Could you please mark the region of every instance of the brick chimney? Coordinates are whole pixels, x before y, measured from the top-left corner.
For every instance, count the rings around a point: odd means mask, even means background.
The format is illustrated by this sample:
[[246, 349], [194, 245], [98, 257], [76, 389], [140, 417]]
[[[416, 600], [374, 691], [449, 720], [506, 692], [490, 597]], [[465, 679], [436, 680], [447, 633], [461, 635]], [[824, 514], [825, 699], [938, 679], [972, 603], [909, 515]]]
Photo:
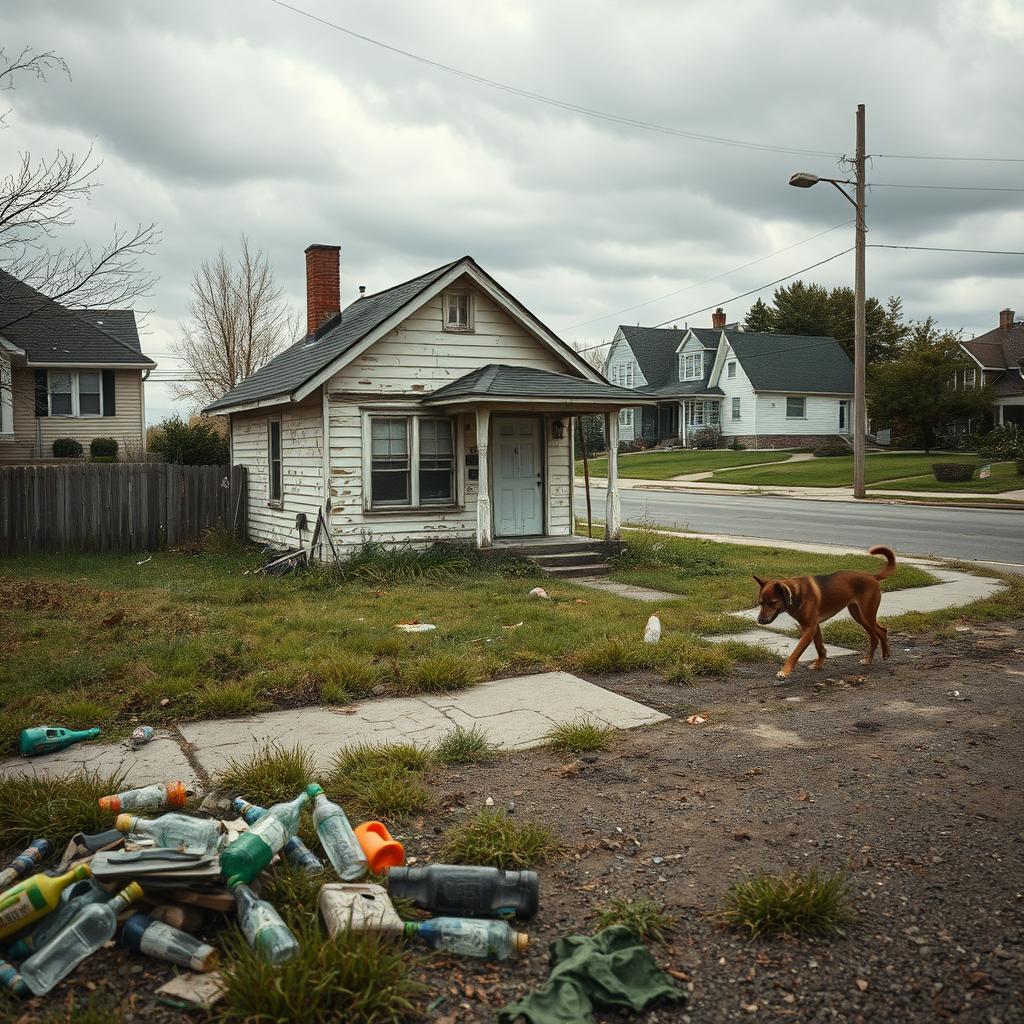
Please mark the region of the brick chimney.
[[310, 336], [328, 319], [340, 311], [340, 245], [311, 244], [306, 249], [307, 332]]
[[999, 328], [1007, 330], [1013, 328], [1015, 312], [1009, 308], [1005, 308], [999, 312]]
[[715, 329], [721, 329], [725, 327], [726, 323], [726, 316], [722, 308], [718, 307], [712, 315], [712, 327]]

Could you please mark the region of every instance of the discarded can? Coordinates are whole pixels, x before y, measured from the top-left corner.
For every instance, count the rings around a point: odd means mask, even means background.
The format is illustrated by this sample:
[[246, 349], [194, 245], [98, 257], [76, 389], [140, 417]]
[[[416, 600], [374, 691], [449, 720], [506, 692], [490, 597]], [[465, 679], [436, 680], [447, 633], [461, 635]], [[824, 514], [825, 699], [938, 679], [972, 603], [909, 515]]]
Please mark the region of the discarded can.
[[238, 883], [250, 883], [297, 832], [301, 811], [311, 794], [306, 790], [292, 801], [273, 805], [256, 822], [249, 830], [227, 845], [220, 857], [220, 866], [223, 878], [230, 889]]
[[51, 852], [51, 846], [48, 840], [41, 838], [33, 839], [29, 846], [13, 859], [9, 865], [0, 874], [0, 891], [4, 890], [20, 878], [24, 877], [30, 870], [49, 856]]
[[0, 985], [14, 995], [21, 997], [28, 997], [31, 993], [16, 967], [7, 961], [0, 958]]
[[82, 730], [73, 730], [61, 727], [35, 727], [25, 729], [21, 732], [19, 748], [23, 758], [60, 751], [78, 742], [95, 738], [101, 734], [101, 729], [93, 728]]
[[152, 726], [139, 726], [131, 733], [131, 743], [134, 748], [140, 747], [153, 739], [155, 732]]
[[236, 883], [232, 890], [236, 902], [240, 927], [249, 945], [266, 961], [277, 964], [287, 961], [299, 952], [299, 944], [274, 907], [268, 902], [258, 898], [245, 883]]
[[215, 969], [218, 963], [218, 952], [213, 947], [194, 938], [185, 932], [157, 920], [146, 914], [136, 913], [123, 926], [120, 939], [122, 944], [133, 951], [185, 967], [200, 973], [205, 973]]
[[315, 798], [313, 817], [317, 833], [323, 847], [341, 881], [354, 881], [363, 877], [368, 869], [367, 857], [343, 809], [337, 804], [328, 799], [319, 785], [311, 784], [306, 792]]
[[369, 869], [373, 874], [380, 875], [390, 868], [403, 865], [405, 861], [405, 851], [401, 843], [393, 839], [385, 825], [377, 821], [367, 821], [355, 827], [354, 832], [367, 859]]
[[217, 851], [223, 843], [224, 838], [219, 821], [198, 818], [183, 814], [167, 813], [156, 819], [148, 819], [126, 814], [119, 814], [115, 822], [115, 828], [121, 832], [151, 838], [158, 847], [197, 849], [212, 853]]
[[478, 917], [517, 917], [525, 920], [533, 917], [537, 912], [539, 899], [538, 878], [534, 871], [512, 871], [482, 866], [432, 864], [423, 866], [390, 868], [385, 881], [391, 897], [409, 899], [419, 908], [443, 915]]
[[54, 877], [41, 873], [34, 875], [10, 888], [0, 895], [0, 940], [13, 934], [54, 910], [59, 903], [62, 891], [73, 883], [90, 877], [90, 867], [82, 864], [64, 874]]
[[8, 947], [8, 953], [12, 958], [23, 960], [47, 943], [64, 925], [80, 912], [83, 907], [91, 903], [100, 903], [109, 901], [114, 894], [102, 888], [91, 879], [84, 879], [69, 886], [61, 893], [59, 905], [42, 919], [28, 934], [24, 934]]
[[[294, 836], [282, 847], [282, 853], [291, 863], [310, 874], [320, 873], [323, 869], [323, 863], [306, 845], [300, 838]], [[266, 814], [266, 809], [258, 805], [252, 804], [240, 797], [236, 797], [232, 802], [233, 807], [248, 825], [252, 825]]]
[[184, 782], [172, 781], [166, 783], [152, 785], [99, 798], [99, 806], [101, 810], [115, 814], [126, 812], [153, 812], [171, 809], [181, 809], [186, 804], [187, 794]]
[[404, 932], [404, 923], [397, 913], [386, 891], [379, 885], [368, 883], [329, 883], [321, 887], [318, 900], [320, 910], [329, 935], [333, 938], [341, 931], [364, 931], [402, 936]]
[[406, 937], [417, 937], [433, 949], [468, 956], [490, 959], [505, 959], [514, 951], [522, 953], [527, 947], [530, 938], [524, 933], [514, 931], [505, 921], [474, 919], [464, 919], [453, 917], [438, 917], [421, 922], [406, 922], [404, 929]]

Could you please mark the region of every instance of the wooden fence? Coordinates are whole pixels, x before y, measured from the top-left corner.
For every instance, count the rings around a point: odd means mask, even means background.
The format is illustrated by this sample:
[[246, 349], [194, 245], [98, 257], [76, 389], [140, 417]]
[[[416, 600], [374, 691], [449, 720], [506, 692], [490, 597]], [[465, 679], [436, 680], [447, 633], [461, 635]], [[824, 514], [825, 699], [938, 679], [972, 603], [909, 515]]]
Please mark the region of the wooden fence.
[[246, 469], [241, 466], [183, 466], [159, 463], [87, 464], [0, 467], [0, 555], [69, 550], [124, 551], [154, 550], [199, 538], [205, 530], [221, 523], [243, 539], [246, 535]]

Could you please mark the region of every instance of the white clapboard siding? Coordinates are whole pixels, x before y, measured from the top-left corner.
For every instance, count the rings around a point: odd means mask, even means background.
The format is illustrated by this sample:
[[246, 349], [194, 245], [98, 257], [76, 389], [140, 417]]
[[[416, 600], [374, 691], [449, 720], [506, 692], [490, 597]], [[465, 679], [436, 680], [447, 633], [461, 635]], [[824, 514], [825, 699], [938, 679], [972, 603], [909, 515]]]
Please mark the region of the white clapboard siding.
[[793, 395], [805, 398], [805, 416], [801, 418], [787, 418], [787, 394], [759, 393], [757, 397], [757, 426], [759, 435], [819, 435], [840, 433], [839, 420], [839, 398], [831, 396]]
[[[645, 386], [648, 382], [620, 328], [614, 337], [605, 362], [604, 371], [605, 376], [614, 383], [623, 379], [620, 375], [622, 369], [631, 366], [633, 371], [633, 386], [637, 388]], [[619, 416], [619, 436], [621, 441], [630, 441], [641, 435], [641, 408], [632, 409], [632, 417]]]
[[250, 539], [280, 547], [299, 545], [300, 535], [295, 525], [297, 513], [305, 512], [309, 529], [300, 539], [308, 543], [324, 498], [324, 467], [322, 447], [322, 409], [318, 394], [314, 400], [297, 407], [283, 407], [280, 411], [282, 427], [282, 508], [269, 507], [269, 446], [267, 413], [239, 413], [232, 416], [232, 457], [234, 464], [247, 466], [248, 474], [248, 529]]
[[[730, 345], [725, 344], [724, 357], [718, 383], [724, 394], [721, 405], [721, 428], [723, 436], [752, 436], [761, 432], [757, 417], [756, 395], [748, 377]], [[732, 413], [733, 397], [740, 397], [740, 419], [733, 419]], [[734, 360], [736, 364], [736, 375], [731, 380], [728, 376], [728, 364]]]

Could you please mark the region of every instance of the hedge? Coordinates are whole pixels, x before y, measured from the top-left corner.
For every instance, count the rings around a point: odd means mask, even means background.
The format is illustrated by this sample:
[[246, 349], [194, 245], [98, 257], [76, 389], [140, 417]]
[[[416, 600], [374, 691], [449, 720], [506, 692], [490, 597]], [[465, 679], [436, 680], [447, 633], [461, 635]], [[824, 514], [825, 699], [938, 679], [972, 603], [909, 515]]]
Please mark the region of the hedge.
[[83, 446], [76, 438], [65, 437], [54, 439], [53, 446], [53, 454], [55, 458], [80, 458], [83, 454]]
[[90, 444], [90, 455], [92, 459], [97, 460], [102, 459], [110, 461], [116, 460], [118, 449], [118, 443], [115, 438], [107, 437], [94, 437]]
[[972, 464], [965, 463], [937, 463], [932, 465], [933, 476], [937, 481], [951, 483], [972, 481], [976, 466]]

